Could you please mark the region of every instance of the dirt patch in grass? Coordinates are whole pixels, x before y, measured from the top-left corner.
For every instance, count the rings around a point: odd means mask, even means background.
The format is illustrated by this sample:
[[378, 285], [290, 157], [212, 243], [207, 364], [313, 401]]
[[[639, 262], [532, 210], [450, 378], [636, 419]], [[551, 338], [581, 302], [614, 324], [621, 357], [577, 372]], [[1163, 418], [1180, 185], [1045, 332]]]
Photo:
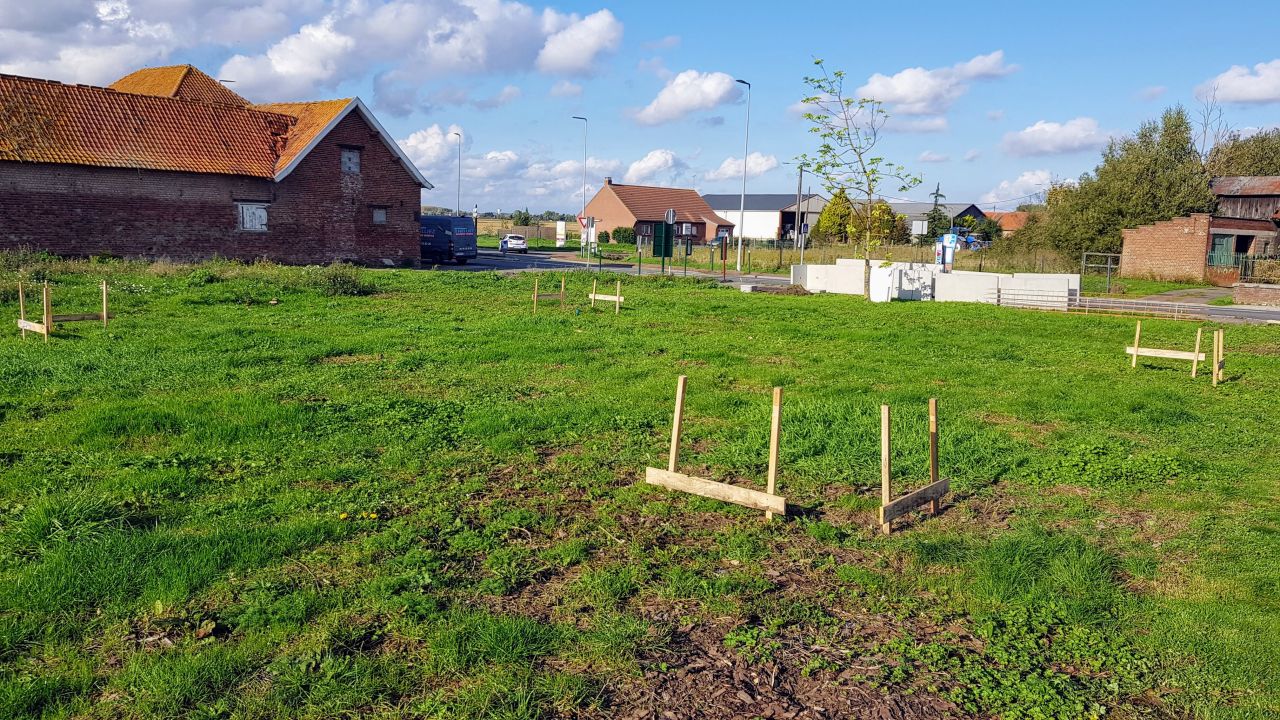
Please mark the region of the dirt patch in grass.
[[988, 412], [980, 415], [979, 419], [983, 422], [1003, 428], [1013, 437], [1040, 448], [1045, 447], [1045, 439], [1060, 428], [1057, 423], [1037, 423], [1027, 422], [1009, 415]]
[[378, 354], [349, 354], [330, 356], [319, 359], [318, 363], [322, 364], [343, 365], [381, 362], [385, 356]]
[[[882, 688], [867, 678], [879, 675], [884, 663], [875, 657], [841, 657], [838, 665], [831, 648], [816, 645], [804, 630], [796, 626], [766, 640], [768, 658], [754, 658], [725, 646], [724, 636], [734, 628], [722, 625], [703, 625], [680, 629], [663, 650], [643, 659], [643, 676], [616, 687], [609, 699], [610, 716], [630, 720], [705, 718], [778, 718], [797, 719], [842, 718], [893, 719], [949, 717], [956, 710], [953, 704], [923, 690], [906, 692]], [[871, 627], [850, 622], [840, 632], [839, 641], [865, 643], [886, 632], [888, 627]]]

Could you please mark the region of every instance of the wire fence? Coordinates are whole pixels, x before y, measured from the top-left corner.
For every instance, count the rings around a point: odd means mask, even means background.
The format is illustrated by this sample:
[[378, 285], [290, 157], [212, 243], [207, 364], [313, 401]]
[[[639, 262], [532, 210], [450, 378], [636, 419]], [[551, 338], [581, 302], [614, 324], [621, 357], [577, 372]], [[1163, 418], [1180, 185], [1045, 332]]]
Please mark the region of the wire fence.
[[1173, 319], [1203, 319], [1209, 316], [1209, 306], [1196, 304], [1119, 298], [1105, 298], [1084, 296], [1075, 291], [1005, 290], [995, 290], [987, 296], [988, 302], [1003, 306], [1088, 314], [1140, 315]]

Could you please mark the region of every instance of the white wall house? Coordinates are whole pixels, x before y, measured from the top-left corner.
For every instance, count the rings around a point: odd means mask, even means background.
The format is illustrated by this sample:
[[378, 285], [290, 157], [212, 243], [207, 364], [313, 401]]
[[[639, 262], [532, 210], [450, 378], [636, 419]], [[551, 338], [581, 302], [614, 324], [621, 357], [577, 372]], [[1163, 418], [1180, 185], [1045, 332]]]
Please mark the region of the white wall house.
[[[718, 215], [742, 227], [744, 237], [760, 239], [791, 238], [796, 215], [796, 194], [748, 194], [745, 198], [746, 212], [740, 212], [742, 198], [739, 194], [725, 195], [710, 194], [702, 197]], [[826, 203], [825, 199], [815, 193], [801, 197], [801, 224], [807, 223], [812, 229]]]

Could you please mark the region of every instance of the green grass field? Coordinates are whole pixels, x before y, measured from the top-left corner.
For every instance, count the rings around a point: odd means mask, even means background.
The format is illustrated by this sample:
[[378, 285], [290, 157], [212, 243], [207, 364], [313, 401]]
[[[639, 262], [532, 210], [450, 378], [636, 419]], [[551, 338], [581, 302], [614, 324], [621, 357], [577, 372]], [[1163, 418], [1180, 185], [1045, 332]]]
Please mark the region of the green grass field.
[[[1181, 362], [1152, 360], [1132, 370], [1121, 349], [1132, 338], [1133, 320], [958, 304], [869, 304], [854, 296], [763, 296], [691, 281], [625, 278], [623, 314], [586, 308], [589, 273], [569, 274], [572, 309], [530, 312], [531, 275], [165, 264], [67, 263], [0, 255], [0, 552], [0, 718], [623, 718], [666, 707], [681, 717], [770, 717], [821, 705], [826, 717], [1275, 718], [1280, 711], [1280, 450], [1274, 440], [1280, 339], [1270, 327], [1228, 327], [1226, 383], [1215, 389]], [[758, 512], [644, 486], [644, 466], [664, 465], [677, 375], [689, 375], [682, 470], [763, 488], [771, 387], [785, 387], [780, 485], [793, 513], [767, 525]], [[920, 486], [927, 475], [925, 419], [928, 397], [941, 400], [941, 468], [954, 487], [939, 517], [910, 516], [889, 538], [877, 535], [880, 403], [894, 406], [896, 492]], [[14, 279], [52, 280], [56, 313], [93, 311], [101, 277], [113, 285], [113, 324], [67, 324], [49, 343], [17, 337]], [[1146, 319], [1143, 346], [1186, 347], [1193, 325]]]

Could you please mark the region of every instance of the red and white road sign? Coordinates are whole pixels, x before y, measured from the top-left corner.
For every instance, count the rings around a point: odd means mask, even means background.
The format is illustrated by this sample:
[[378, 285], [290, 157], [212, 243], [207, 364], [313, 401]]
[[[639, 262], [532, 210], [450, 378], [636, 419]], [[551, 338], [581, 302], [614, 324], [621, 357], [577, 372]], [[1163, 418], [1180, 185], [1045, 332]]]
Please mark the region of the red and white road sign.
[[587, 218], [583, 215], [577, 215], [577, 219], [583, 229], [586, 229], [587, 225]]

